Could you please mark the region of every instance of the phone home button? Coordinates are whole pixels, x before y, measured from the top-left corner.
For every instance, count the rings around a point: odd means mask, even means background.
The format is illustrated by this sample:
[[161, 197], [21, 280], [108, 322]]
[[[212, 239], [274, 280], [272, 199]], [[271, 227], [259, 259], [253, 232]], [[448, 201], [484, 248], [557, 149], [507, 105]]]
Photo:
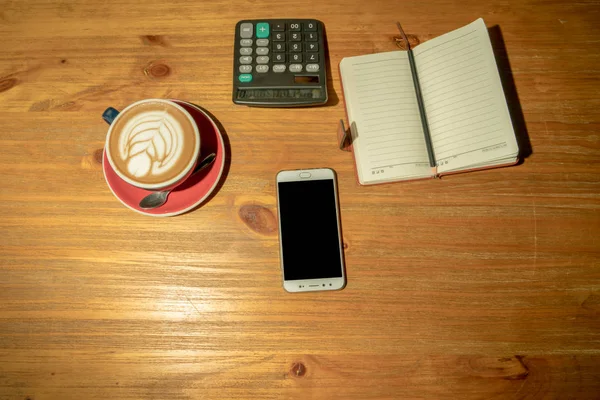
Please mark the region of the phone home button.
[[312, 175], [308, 172], [301, 172], [299, 175], [299, 177], [304, 179], [312, 177], [310, 176]]

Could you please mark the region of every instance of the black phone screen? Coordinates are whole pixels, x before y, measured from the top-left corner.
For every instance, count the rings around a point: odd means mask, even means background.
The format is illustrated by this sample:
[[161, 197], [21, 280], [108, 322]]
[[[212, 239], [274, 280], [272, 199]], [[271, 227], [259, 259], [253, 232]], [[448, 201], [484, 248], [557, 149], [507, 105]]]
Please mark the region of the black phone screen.
[[281, 236], [284, 280], [297, 280], [342, 277], [342, 267], [340, 251], [340, 239], [338, 233], [338, 221], [336, 213], [336, 200], [333, 179], [313, 180], [278, 183]]

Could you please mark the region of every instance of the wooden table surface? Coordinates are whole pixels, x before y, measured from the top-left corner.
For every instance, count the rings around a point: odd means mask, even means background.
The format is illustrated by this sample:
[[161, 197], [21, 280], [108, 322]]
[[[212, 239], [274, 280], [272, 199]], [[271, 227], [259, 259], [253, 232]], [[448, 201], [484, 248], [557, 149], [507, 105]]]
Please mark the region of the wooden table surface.
[[[489, 6], [480, 1], [311, 1], [283, 3], [252, 1], [25, 1], [0, 0], [0, 277], [0, 399], [215, 399], [598, 398], [600, 391], [600, 56], [599, 2], [498, 1]], [[482, 16], [490, 30], [526, 159], [518, 166], [416, 182], [361, 188], [354, 180], [352, 155], [337, 150], [335, 128], [344, 111], [337, 65], [343, 57], [395, 49], [396, 19], [416, 41], [425, 41], [470, 22]], [[104, 180], [100, 160], [107, 127], [99, 116], [108, 105], [120, 108], [139, 99], [156, 97], [186, 99], [207, 108], [222, 125], [230, 150], [222, 186], [208, 203], [185, 215], [161, 220], [129, 211], [113, 197]], [[234, 25], [240, 18], [315, 17], [326, 24], [331, 74], [329, 106], [305, 109], [251, 109], [231, 102]], [[290, 295], [282, 290], [276, 218], [275, 175], [279, 169], [333, 167], [338, 174], [348, 285], [343, 291]]]

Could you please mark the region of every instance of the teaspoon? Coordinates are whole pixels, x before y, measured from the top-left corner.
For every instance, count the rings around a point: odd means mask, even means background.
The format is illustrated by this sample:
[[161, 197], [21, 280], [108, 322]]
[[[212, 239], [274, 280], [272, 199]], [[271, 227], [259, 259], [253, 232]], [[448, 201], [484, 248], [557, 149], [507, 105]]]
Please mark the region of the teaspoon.
[[[173, 189], [162, 191], [154, 192], [148, 195], [141, 200], [138, 206], [143, 209], [152, 209], [157, 208], [163, 205], [167, 201], [167, 197]], [[190, 177], [196, 174], [205, 168], [213, 163], [216, 157], [216, 153], [212, 153], [207, 156], [198, 164], [193, 172]]]

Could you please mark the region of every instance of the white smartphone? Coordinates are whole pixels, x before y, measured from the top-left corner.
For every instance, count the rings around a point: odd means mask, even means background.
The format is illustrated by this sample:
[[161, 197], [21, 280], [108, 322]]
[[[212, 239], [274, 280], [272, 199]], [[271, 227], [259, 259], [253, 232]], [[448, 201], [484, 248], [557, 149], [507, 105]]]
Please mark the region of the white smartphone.
[[278, 209], [280, 253], [284, 289], [289, 292], [297, 292], [327, 290], [341, 290], [346, 283], [336, 179], [335, 172], [331, 169], [312, 169], [280, 171], [276, 176]]

